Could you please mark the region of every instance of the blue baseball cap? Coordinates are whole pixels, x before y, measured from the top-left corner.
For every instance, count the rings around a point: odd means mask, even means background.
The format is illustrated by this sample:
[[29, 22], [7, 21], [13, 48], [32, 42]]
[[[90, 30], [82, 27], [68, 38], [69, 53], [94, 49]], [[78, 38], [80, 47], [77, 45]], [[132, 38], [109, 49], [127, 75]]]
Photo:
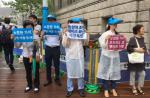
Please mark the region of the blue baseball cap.
[[107, 25], [112, 25], [122, 23], [123, 21], [123, 20], [116, 18], [110, 17], [107, 22], [109, 24]]
[[55, 16], [50, 14], [50, 15], [47, 16], [47, 19], [56, 19], [56, 17]]
[[81, 22], [82, 18], [74, 17], [70, 19], [72, 22]]

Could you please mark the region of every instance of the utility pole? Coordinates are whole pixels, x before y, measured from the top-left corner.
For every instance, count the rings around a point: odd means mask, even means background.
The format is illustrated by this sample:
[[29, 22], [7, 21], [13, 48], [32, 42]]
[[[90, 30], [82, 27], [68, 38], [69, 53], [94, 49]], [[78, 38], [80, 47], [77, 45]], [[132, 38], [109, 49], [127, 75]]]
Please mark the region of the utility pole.
[[47, 21], [48, 11], [48, 4], [47, 0], [43, 0], [42, 15], [42, 22], [46, 22]]

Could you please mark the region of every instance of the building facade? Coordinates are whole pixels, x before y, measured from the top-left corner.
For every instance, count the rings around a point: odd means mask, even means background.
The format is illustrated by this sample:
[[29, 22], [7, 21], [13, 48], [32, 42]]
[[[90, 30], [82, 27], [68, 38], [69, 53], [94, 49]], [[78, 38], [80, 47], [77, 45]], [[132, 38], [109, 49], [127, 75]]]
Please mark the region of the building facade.
[[87, 30], [92, 34], [98, 34], [96, 33], [102, 34], [105, 30], [107, 22], [108, 17], [112, 16], [114, 17], [123, 19], [124, 21], [123, 23], [118, 25], [118, 29], [117, 31], [121, 33], [127, 37], [127, 41], [133, 35], [132, 32], [132, 27], [136, 25], [137, 24], [143, 24], [145, 28], [145, 42], [148, 48], [149, 47], [150, 49], [150, 0], [54, 0], [54, 2], [56, 14], [58, 17], [58, 21], [63, 24], [61, 25], [66, 28], [66, 24], [69, 18], [70, 19], [72, 17], [80, 17], [84, 18], [85, 21], [87, 21]]

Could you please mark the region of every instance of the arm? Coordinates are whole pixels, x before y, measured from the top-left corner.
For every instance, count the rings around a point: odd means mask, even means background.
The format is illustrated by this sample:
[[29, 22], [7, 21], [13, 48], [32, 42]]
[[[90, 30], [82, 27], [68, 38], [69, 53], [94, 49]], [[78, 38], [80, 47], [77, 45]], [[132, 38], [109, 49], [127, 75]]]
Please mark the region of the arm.
[[129, 42], [127, 46], [127, 51], [130, 53], [134, 52], [134, 47], [135, 47], [134, 43], [135, 45], [133, 38], [130, 38]]
[[144, 48], [134, 48], [135, 53], [136, 52], [143, 53], [145, 52]]
[[110, 37], [110, 35], [106, 33], [103, 33], [99, 38], [99, 42], [101, 47], [106, 49], [108, 45], [108, 43], [107, 42]]
[[37, 25], [34, 30], [33, 32], [35, 33], [33, 34], [40, 35], [41, 27], [40, 25]]
[[[135, 52], [144, 53], [145, 51], [144, 47], [142, 48], [134, 48], [136, 47], [136, 43], [134, 38], [130, 38], [127, 48], [127, 51], [130, 53]], [[145, 47], [146, 47], [146, 46], [145, 45]]]
[[70, 45], [70, 41], [68, 37], [67, 36], [67, 32], [63, 32], [62, 37], [62, 43], [63, 47], [68, 48]]
[[90, 39], [90, 35], [89, 32], [86, 33], [87, 39], [84, 40], [84, 44], [85, 46], [88, 45]]

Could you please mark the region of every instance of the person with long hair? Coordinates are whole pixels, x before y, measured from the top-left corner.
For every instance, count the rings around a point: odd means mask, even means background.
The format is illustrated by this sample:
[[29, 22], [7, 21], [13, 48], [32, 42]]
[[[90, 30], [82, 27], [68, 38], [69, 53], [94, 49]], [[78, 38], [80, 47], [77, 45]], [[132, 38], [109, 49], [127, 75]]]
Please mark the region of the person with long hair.
[[111, 91], [113, 95], [114, 96], [118, 96], [117, 92], [116, 91], [116, 85], [117, 87], [116, 82], [118, 79], [119, 81], [121, 77], [120, 70], [120, 60], [119, 51], [113, 50], [108, 50], [108, 39], [113, 35], [117, 35], [118, 33], [116, 32], [117, 24], [121, 23], [123, 21], [121, 20], [116, 18], [112, 18], [112, 17], [108, 19], [108, 24], [107, 31], [102, 34], [99, 38], [99, 42], [102, 49], [101, 55], [100, 57], [100, 61], [98, 67], [98, 72], [97, 77], [102, 80], [103, 85], [104, 89], [104, 95], [105, 97], [109, 97], [110, 96], [109, 93], [110, 88], [109, 85], [109, 81], [111, 85]]

